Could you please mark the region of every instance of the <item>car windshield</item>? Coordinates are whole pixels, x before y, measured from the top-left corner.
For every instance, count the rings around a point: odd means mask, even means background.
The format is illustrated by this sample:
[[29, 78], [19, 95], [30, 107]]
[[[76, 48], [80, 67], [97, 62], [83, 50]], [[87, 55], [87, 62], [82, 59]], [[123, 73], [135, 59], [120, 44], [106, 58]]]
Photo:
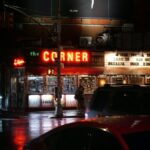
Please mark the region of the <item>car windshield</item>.
[[150, 87], [131, 86], [118, 86], [114, 87], [101, 87], [99, 88], [95, 91], [91, 100], [90, 106], [90, 110], [98, 111], [102, 113], [113, 114], [150, 114], [150, 108], [149, 110], [150, 100]]

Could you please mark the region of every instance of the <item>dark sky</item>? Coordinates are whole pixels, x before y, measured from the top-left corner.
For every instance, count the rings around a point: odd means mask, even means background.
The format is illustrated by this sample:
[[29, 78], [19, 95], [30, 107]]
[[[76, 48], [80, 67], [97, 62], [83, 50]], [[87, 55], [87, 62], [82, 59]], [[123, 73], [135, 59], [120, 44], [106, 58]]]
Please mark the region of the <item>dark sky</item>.
[[[131, 13], [133, 7], [132, 0], [92, 0], [61, 0], [62, 2], [63, 15], [65, 15], [75, 17], [77, 16], [82, 17], [94, 17], [111, 18], [126, 18], [130, 17], [130, 13]], [[93, 6], [92, 4], [93, 1]]]
[[22, 8], [23, 8], [24, 12], [25, 10], [27, 14], [28, 13], [34, 15], [43, 15], [50, 16], [52, 13], [52, 2], [56, 0], [5, 0], [7, 4], [18, 6]]
[[[107, 17], [114, 18], [128, 18], [131, 16], [130, 14], [133, 8], [132, 1], [134, 0], [60, 0], [61, 2], [61, 15], [65, 17], [96, 17], [109, 18]], [[51, 16], [56, 15], [56, 4], [57, 0], [5, 0], [6, 2], [12, 5], [16, 5], [21, 7], [25, 9], [24, 10], [30, 14], [35, 15], [42, 15]]]

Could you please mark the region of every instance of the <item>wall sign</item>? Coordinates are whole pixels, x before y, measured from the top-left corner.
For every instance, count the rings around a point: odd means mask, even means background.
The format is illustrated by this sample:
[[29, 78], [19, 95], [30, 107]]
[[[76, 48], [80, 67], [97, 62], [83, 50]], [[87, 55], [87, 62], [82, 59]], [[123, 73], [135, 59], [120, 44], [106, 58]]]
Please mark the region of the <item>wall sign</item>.
[[149, 67], [150, 65], [150, 53], [148, 52], [106, 52], [105, 55], [104, 61], [105, 61], [104, 63], [106, 67]]
[[[104, 65], [104, 53], [102, 52], [97, 51], [93, 51], [81, 49], [71, 49], [67, 50], [63, 49], [60, 54], [61, 63], [65, 65], [66, 66], [86, 66], [99, 67], [103, 67]], [[31, 50], [29, 49], [25, 51], [25, 58], [27, 62], [27, 65], [31, 66], [32, 65], [45, 65], [52, 66], [56, 65], [57, 61], [58, 61], [57, 56], [57, 51], [54, 49], [50, 49], [46, 48], [44, 49], [39, 49]]]
[[[61, 62], [72, 63], [85, 63], [89, 62], [89, 53], [85, 51], [61, 51], [60, 54], [60, 60]], [[57, 52], [53, 51], [43, 50], [41, 54], [41, 58], [43, 62], [47, 63], [52, 62], [56, 62], [57, 60]]]

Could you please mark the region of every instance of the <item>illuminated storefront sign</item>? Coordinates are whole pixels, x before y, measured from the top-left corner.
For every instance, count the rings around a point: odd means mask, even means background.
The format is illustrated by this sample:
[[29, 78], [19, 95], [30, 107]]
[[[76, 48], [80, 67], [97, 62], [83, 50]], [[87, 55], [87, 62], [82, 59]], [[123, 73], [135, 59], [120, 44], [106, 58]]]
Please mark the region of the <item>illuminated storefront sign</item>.
[[20, 67], [24, 66], [25, 62], [24, 58], [15, 58], [13, 63], [14, 67]]
[[[89, 62], [89, 53], [85, 51], [61, 51], [60, 56], [60, 61], [63, 62], [70, 63], [68, 62], [79, 63], [84, 63]], [[45, 50], [45, 52], [44, 50], [41, 54], [41, 57], [43, 62], [53, 62], [57, 61], [57, 52]]]
[[150, 65], [150, 53], [142, 52], [106, 52], [105, 55], [105, 66], [108, 67], [115, 67], [113, 66], [118, 67], [149, 67]]

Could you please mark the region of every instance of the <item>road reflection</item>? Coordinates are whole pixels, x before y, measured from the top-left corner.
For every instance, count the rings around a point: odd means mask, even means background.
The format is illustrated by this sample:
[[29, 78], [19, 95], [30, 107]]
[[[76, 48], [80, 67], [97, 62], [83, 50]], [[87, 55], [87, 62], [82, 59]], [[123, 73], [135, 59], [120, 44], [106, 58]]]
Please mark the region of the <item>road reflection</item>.
[[64, 118], [51, 118], [50, 114], [45, 112], [41, 113], [31, 113], [27, 116], [22, 117], [18, 118], [9, 118], [5, 119], [5, 118], [0, 119], [0, 144], [2, 149], [0, 150], [7, 150], [5, 149], [14, 150], [23, 150], [25, 144], [31, 140], [41, 135], [58, 126], [63, 125], [67, 123], [70, 123], [81, 119], [83, 118], [75, 118], [77, 117], [72, 118], [68, 117]]

